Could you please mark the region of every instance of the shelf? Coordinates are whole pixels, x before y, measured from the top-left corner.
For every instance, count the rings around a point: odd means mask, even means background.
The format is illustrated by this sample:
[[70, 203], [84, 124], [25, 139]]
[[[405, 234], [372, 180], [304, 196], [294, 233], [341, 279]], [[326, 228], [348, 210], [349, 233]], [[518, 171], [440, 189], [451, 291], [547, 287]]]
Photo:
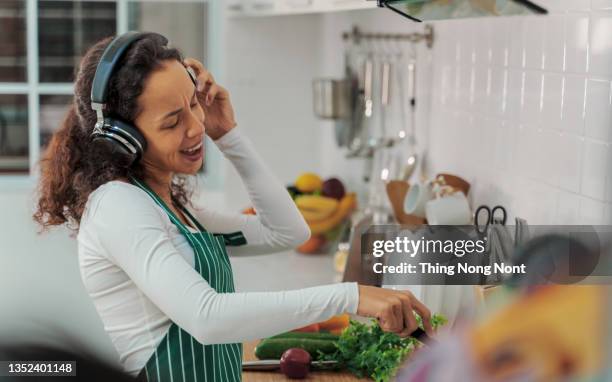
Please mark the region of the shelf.
[[375, 2], [363, 0], [236, 0], [227, 2], [227, 12], [230, 17], [249, 17], [272, 16], [304, 14], [321, 13], [367, 9], [373, 9], [377, 7]]
[[386, 7], [415, 21], [426, 21], [481, 17], [544, 14], [548, 12], [530, 0], [456, 0], [452, 1], [444, 0], [390, 0], [386, 2]]

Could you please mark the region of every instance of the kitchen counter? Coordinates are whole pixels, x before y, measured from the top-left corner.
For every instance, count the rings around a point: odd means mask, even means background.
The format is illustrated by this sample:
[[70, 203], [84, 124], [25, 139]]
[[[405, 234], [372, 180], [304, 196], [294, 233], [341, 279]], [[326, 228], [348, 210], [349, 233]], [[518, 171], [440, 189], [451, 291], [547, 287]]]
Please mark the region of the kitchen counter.
[[[300, 254], [293, 251], [284, 251], [275, 254], [243, 257], [232, 257], [231, 260], [237, 291], [275, 291], [295, 289], [341, 282], [341, 275], [335, 272], [333, 264], [333, 254]], [[360, 381], [370, 381], [366, 379], [360, 379], [347, 372], [316, 371], [311, 373], [305, 381], [339, 382]], [[278, 371], [274, 372], [251, 371], [243, 373], [243, 382], [260, 382], [291, 381]], [[244, 342], [244, 360], [257, 360], [254, 354], [254, 349], [259, 341]]]
[[[243, 257], [230, 257], [237, 291], [243, 292], [248, 291], [275, 291], [295, 289], [341, 282], [341, 275], [334, 271], [333, 254], [300, 254], [293, 251], [284, 251], [275, 254]], [[304, 381], [340, 382], [359, 381], [369, 381], [369, 379], [358, 379], [348, 372], [315, 371], [311, 373]], [[291, 381], [278, 371], [274, 372], [251, 371], [243, 373], [243, 382], [260, 382]], [[254, 354], [254, 349], [259, 341], [244, 342], [244, 353], [243, 360], [257, 360]]]
[[[372, 381], [369, 379], [361, 378], [357, 378], [348, 372], [318, 371], [313, 371], [302, 381], [333, 382], [343, 382], [366, 381]], [[288, 381], [295, 381], [288, 378], [279, 371], [248, 371], [242, 373], [242, 382], [265, 382]], [[243, 343], [243, 361], [252, 361], [257, 360], [254, 354], [254, 349], [258, 342], [257, 341]]]

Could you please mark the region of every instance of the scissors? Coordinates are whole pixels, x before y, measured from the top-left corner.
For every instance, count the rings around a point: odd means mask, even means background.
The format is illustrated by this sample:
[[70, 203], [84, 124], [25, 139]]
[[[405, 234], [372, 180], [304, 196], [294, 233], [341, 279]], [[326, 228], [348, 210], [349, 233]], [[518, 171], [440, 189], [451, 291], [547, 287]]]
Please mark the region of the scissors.
[[[476, 230], [479, 234], [484, 235], [488, 230], [489, 224], [498, 224], [505, 225], [507, 220], [507, 214], [506, 210], [503, 206], [499, 205], [492, 208], [492, 209], [485, 205], [481, 205], [483, 206], [478, 207], [475, 213], [474, 222]], [[499, 215], [500, 216], [496, 217], [496, 212], [500, 211]], [[487, 220], [483, 221], [482, 215]]]

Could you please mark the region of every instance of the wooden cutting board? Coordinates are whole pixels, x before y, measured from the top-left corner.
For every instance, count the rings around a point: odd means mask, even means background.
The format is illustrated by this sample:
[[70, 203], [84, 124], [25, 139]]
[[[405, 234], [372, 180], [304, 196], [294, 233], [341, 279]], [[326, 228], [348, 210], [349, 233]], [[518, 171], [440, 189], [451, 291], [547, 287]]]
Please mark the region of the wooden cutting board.
[[[309, 374], [307, 378], [301, 381], [334, 382], [372, 381], [369, 379], [361, 379], [354, 377], [351, 373], [347, 372], [315, 371]], [[279, 371], [271, 372], [265, 371], [248, 371], [242, 373], [242, 382], [265, 382], [288, 381], [297, 381], [286, 377]], [[253, 361], [257, 360], [254, 354], [255, 347], [259, 341], [246, 342], [243, 345], [243, 360], [248, 361]]]

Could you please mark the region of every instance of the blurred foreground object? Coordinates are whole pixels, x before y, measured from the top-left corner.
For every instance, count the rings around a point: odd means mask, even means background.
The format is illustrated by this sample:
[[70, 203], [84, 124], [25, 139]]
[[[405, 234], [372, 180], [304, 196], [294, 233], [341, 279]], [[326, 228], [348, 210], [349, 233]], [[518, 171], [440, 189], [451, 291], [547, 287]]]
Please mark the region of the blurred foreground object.
[[516, 300], [496, 312], [474, 327], [468, 327], [441, 340], [439, 344], [422, 350], [411, 359], [399, 374], [398, 381], [535, 381], [584, 380], [609, 380], [611, 370], [608, 362], [612, 357], [612, 332], [610, 326], [612, 308], [609, 286], [572, 286], [549, 285], [531, 288], [527, 293], [517, 296]]

